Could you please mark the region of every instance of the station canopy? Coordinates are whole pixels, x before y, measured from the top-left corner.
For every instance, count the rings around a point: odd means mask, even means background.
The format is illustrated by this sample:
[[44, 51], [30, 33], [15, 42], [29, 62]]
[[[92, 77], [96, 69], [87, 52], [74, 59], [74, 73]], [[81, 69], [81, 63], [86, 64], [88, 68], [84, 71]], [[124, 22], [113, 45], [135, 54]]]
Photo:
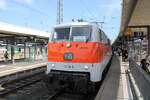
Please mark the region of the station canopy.
[[120, 37], [124, 34], [127, 29], [128, 28], [132, 28], [130, 29], [134, 32], [136, 31], [140, 31], [144, 32], [145, 36], [147, 33], [147, 29], [143, 27], [145, 27], [150, 26], [150, 0], [123, 0], [122, 7], [122, 18], [120, 30], [119, 37]]
[[35, 37], [39, 38], [48, 39], [48, 38], [50, 34], [50, 33], [42, 31], [35, 30], [28, 28], [21, 27], [9, 24], [1, 22], [0, 23], [0, 37], [14, 36], [18, 36], [29, 37], [27, 36], [31, 37]]

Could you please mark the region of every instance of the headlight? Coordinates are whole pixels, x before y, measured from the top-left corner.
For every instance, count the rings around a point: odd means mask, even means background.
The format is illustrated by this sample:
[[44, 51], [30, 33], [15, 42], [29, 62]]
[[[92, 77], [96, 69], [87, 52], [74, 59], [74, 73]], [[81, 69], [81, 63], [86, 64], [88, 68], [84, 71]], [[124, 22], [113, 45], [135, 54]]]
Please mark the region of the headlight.
[[84, 66], [84, 69], [87, 70], [89, 69], [89, 66]]
[[71, 46], [70, 42], [69, 44], [68, 42], [66, 45], [67, 48], [70, 48]]
[[55, 67], [55, 64], [50, 65], [53, 67]]

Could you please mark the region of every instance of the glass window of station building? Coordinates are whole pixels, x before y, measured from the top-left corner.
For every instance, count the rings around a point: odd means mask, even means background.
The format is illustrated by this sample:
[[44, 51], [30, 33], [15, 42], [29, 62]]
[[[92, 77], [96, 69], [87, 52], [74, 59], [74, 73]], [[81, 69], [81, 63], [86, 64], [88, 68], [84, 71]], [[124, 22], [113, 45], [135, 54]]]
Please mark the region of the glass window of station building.
[[42, 41], [38, 40], [35, 42], [31, 41], [27, 41], [24, 39], [16, 39], [13, 44], [11, 41], [12, 40], [6, 39], [0, 39], [0, 62], [6, 61], [5, 60], [5, 56], [4, 56], [7, 50], [8, 56], [8, 60], [12, 60], [12, 56], [14, 60], [19, 61], [17, 60], [31, 61], [42, 60], [46, 60], [47, 58], [47, 42]]

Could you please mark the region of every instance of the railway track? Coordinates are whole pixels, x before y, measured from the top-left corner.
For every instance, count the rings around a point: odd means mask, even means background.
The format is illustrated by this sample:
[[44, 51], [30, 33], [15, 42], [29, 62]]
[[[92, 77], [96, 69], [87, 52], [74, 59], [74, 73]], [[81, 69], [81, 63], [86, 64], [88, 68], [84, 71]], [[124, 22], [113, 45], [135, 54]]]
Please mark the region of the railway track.
[[72, 92], [74, 93], [70, 92], [66, 92], [65, 90], [67, 87], [68, 86], [63, 86], [58, 89], [56, 90], [58, 91], [56, 91], [50, 95], [48, 96], [46, 100], [94, 100], [92, 98], [95, 96], [87, 94], [76, 93]]
[[54, 94], [49, 96], [46, 100], [88, 100], [90, 99], [85, 99], [85, 95], [81, 94], [68, 93], [62, 92], [58, 92]]
[[[4, 89], [5, 90], [0, 91], [0, 100], [1, 100], [2, 97], [2, 100], [94, 100], [96, 93], [92, 94], [86, 94], [88, 95], [77, 93], [67, 92], [67, 86], [64, 86], [66, 85], [57, 88], [54, 92], [50, 91], [48, 91], [48, 89], [42, 81], [41, 81], [43, 77], [45, 74], [44, 70], [43, 72], [40, 72], [33, 75], [28, 76], [15, 80], [8, 81], [4, 83], [1, 85]], [[105, 77], [106, 73], [104, 76]], [[54, 88], [53, 86], [52, 88]], [[107, 71], [106, 72], [107, 74]]]
[[0, 92], [0, 97], [5, 97], [12, 93], [13, 93], [18, 90], [22, 89], [36, 83], [41, 81], [44, 75], [44, 72], [39, 72], [41, 73], [36, 73], [35, 75], [29, 76], [19, 79], [8, 81], [2, 84], [1, 87], [3, 88]]

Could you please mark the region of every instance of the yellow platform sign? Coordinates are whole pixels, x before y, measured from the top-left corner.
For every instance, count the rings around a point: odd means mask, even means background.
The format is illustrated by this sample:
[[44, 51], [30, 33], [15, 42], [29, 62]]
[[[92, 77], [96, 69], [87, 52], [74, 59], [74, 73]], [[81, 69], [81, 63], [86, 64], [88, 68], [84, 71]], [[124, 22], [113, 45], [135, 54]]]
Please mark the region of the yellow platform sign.
[[125, 32], [124, 34], [126, 35], [130, 35], [134, 33], [133, 32], [131, 28], [128, 28]]

